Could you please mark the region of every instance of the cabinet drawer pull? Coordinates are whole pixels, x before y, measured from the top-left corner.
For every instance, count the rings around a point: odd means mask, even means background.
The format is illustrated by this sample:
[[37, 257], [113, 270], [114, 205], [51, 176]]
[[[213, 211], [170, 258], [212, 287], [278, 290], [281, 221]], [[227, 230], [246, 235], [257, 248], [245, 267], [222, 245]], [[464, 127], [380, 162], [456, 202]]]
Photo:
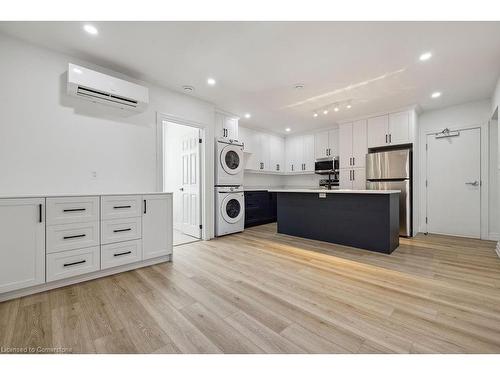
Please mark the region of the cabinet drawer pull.
[[128, 252], [117, 253], [112, 256], [116, 257], [130, 254], [133, 252], [131, 251], [126, 251]]
[[113, 230], [114, 233], [123, 232], [131, 231], [133, 229], [129, 228], [125, 228], [127, 229], [121, 229]]
[[72, 209], [63, 209], [63, 212], [71, 212], [86, 211], [86, 208], [76, 208]]
[[124, 205], [122, 206], [115, 206], [112, 208], [117, 209], [131, 208], [131, 205]]
[[63, 238], [64, 240], [77, 238], [81, 238], [86, 237], [86, 234], [80, 234], [80, 235], [64, 236]]
[[65, 267], [67, 267], [80, 264], [86, 263], [86, 260], [83, 260], [74, 262], [70, 263], [66, 263], [62, 265]]
[[146, 214], [147, 212], [147, 202], [148, 201], [144, 200], [144, 209], [143, 213]]

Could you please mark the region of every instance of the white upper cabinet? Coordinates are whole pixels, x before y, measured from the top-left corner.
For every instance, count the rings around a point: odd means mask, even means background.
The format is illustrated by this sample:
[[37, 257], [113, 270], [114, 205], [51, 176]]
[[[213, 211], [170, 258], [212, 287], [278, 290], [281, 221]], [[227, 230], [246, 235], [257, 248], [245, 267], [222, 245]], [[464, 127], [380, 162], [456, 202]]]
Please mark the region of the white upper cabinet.
[[341, 169], [346, 168], [350, 168], [352, 163], [351, 164], [352, 159], [353, 149], [353, 123], [346, 123], [348, 124], [343, 124], [339, 126], [339, 166]]
[[45, 198], [36, 198], [34, 199], [0, 199], [0, 293], [16, 290], [45, 283]]
[[405, 111], [406, 112], [393, 113], [389, 115], [389, 140], [390, 144], [403, 144], [411, 142], [410, 137], [410, 125], [409, 112]]
[[367, 140], [367, 120], [361, 120], [359, 121], [355, 121], [352, 126], [352, 152], [353, 162], [352, 160], [353, 167], [365, 167], [366, 155], [368, 151]]
[[285, 170], [284, 166], [285, 160], [285, 139], [281, 137], [275, 135], [271, 135], [269, 139], [270, 141], [270, 155], [269, 170], [275, 172], [284, 172]]
[[331, 157], [335, 157], [339, 155], [339, 129], [334, 129], [332, 130], [326, 131], [315, 134], [315, 146], [314, 155], [315, 159], [322, 159]]
[[315, 135], [315, 159], [320, 159], [328, 157], [329, 145], [329, 134], [328, 130], [323, 132], [317, 133]]
[[367, 119], [367, 134], [368, 148], [385, 146], [389, 144], [389, 138], [388, 134], [389, 130], [389, 117], [387, 114], [382, 116], [375, 117]]
[[414, 121], [412, 121], [412, 111], [405, 111], [403, 112], [393, 113], [368, 119], [367, 134], [368, 132], [368, 146], [369, 148], [412, 143], [414, 138]]
[[299, 138], [302, 138], [302, 157], [303, 171], [310, 172], [314, 172], [315, 168], [315, 136], [311, 134], [312, 135], [305, 135]]
[[238, 118], [232, 117], [220, 112], [216, 112], [215, 117], [215, 136], [218, 138], [224, 138], [238, 140]]
[[286, 172], [295, 173], [314, 172], [315, 154], [315, 136], [310, 134], [311, 135], [294, 136], [286, 138]]

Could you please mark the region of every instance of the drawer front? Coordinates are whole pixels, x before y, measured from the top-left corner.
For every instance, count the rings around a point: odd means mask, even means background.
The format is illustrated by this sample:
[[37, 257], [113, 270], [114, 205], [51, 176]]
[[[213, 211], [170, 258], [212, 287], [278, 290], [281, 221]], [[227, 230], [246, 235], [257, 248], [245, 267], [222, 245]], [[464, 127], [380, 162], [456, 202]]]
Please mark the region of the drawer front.
[[84, 197], [71, 197], [51, 198], [47, 198], [47, 202], [46, 215], [47, 225], [53, 225], [73, 223], [78, 223], [98, 221], [99, 219], [99, 197], [91, 197], [88, 196]]
[[142, 240], [134, 240], [114, 244], [104, 245], [101, 248], [101, 269], [105, 269], [127, 264], [140, 261], [142, 260]]
[[46, 264], [47, 268], [47, 282], [58, 280], [75, 276], [100, 270], [100, 246], [90, 248], [67, 251], [57, 253], [47, 254]]
[[138, 195], [133, 195], [131, 196], [105, 196], [101, 197], [101, 220], [108, 220], [112, 219], [125, 218], [138, 217], [142, 215], [142, 196]]
[[141, 228], [142, 220], [142, 217], [130, 218], [109, 220], [101, 222], [101, 244], [107, 244], [131, 240], [140, 239], [142, 235], [142, 226]]
[[47, 226], [46, 229], [46, 238], [47, 244], [46, 249], [47, 253], [52, 253], [83, 248], [95, 246], [99, 246], [99, 225], [97, 221], [96, 222], [67, 224]]

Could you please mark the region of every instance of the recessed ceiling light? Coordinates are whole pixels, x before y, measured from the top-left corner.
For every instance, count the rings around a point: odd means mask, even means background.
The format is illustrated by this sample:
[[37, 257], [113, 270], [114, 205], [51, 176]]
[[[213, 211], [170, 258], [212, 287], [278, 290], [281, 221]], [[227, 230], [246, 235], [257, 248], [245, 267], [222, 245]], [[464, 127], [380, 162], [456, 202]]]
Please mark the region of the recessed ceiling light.
[[285, 130], [286, 132], [290, 132], [292, 130], [290, 128], [286, 128]]
[[243, 116], [247, 119], [251, 118], [251, 114], [249, 113], [247, 113]]
[[300, 83], [298, 83], [294, 85], [294, 88], [297, 89], [302, 89], [304, 88], [304, 84]]
[[193, 86], [189, 86], [187, 85], [182, 87], [185, 92], [187, 93], [191, 93], [195, 90]]
[[211, 86], [214, 86], [216, 84], [216, 80], [213, 78], [208, 78], [207, 80], [207, 84]]
[[425, 61], [429, 60], [432, 56], [432, 53], [430, 52], [426, 52], [422, 54], [421, 54], [419, 58], [420, 61]]
[[443, 94], [440, 92], [435, 92], [431, 94], [431, 98], [438, 98]]
[[329, 111], [328, 110], [324, 110], [323, 113], [324, 115], [328, 114]]
[[338, 112], [339, 110], [338, 106], [337, 108], [336, 106], [334, 109], [335, 112]]
[[77, 74], [82, 74], [82, 70], [78, 68], [73, 68], [73, 72]]
[[347, 109], [351, 109], [352, 107], [351, 103], [350, 105], [349, 103], [346, 107]]
[[314, 113], [313, 116], [314, 117], [318, 117], [318, 113]]
[[92, 35], [97, 35], [98, 33], [98, 31], [96, 27], [90, 24], [85, 24], [83, 28], [86, 32]]

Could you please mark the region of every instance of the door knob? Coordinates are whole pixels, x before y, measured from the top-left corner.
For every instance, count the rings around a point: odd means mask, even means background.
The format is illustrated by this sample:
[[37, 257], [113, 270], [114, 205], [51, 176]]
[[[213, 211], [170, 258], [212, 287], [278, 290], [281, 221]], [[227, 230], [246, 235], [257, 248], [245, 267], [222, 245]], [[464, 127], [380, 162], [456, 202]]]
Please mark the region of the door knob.
[[479, 186], [479, 181], [475, 180], [477, 181], [469, 182], [464, 183], [467, 185], [475, 186]]

